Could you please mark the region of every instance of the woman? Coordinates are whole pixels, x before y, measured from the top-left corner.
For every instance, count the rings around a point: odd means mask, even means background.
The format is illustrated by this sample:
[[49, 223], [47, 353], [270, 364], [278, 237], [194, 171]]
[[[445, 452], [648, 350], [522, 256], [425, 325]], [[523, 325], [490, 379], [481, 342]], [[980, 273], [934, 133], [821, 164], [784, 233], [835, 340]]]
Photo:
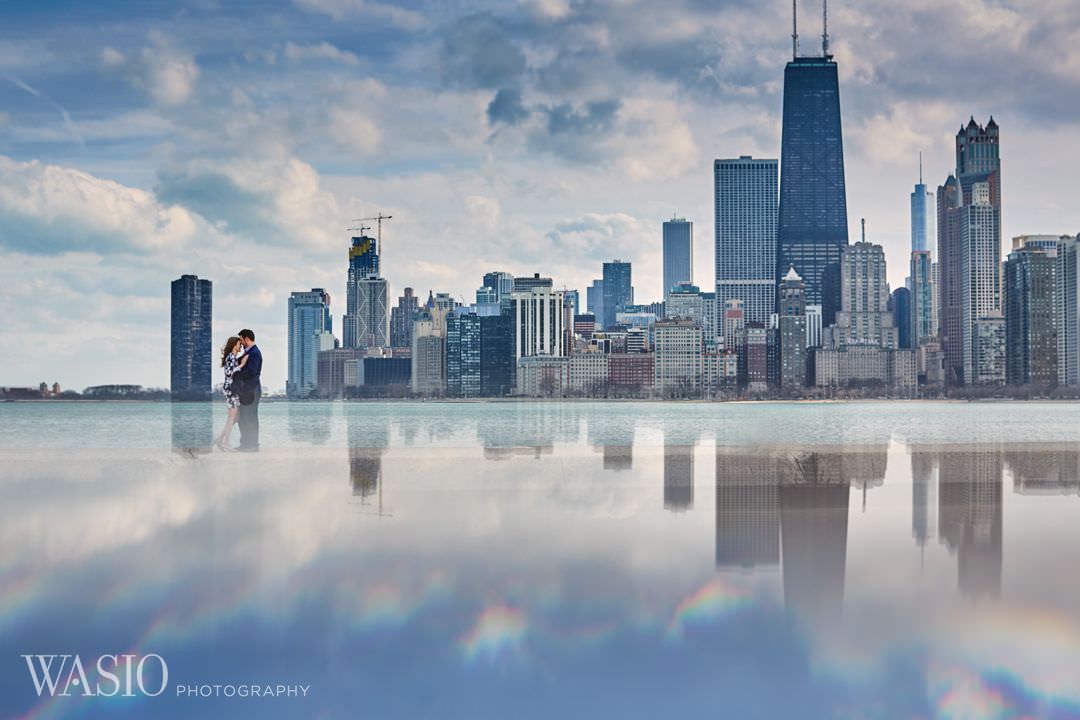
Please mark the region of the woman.
[[229, 441], [232, 428], [236, 421], [240, 404], [238, 388], [234, 388], [233, 377], [243, 367], [247, 360], [247, 356], [243, 354], [243, 345], [239, 337], [233, 336], [228, 338], [222, 350], [221, 364], [224, 369], [224, 377], [223, 390], [228, 409], [228, 415], [224, 428], [215, 441], [215, 445], [222, 451], [232, 451]]

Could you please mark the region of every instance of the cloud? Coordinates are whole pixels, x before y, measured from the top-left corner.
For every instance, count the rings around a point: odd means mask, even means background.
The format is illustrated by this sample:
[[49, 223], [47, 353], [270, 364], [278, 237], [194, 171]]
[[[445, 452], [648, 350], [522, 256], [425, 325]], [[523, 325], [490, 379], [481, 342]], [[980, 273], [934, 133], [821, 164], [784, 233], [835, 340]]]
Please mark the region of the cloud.
[[131, 85], [146, 92], [156, 104], [166, 107], [180, 106], [189, 100], [200, 74], [199, 68], [193, 56], [174, 47], [165, 35], [155, 31], [150, 34], [151, 45], [143, 48], [137, 53], [127, 55], [108, 45], [101, 51], [100, 60], [103, 67], [107, 70], [121, 73]]
[[363, 155], [372, 155], [378, 150], [381, 134], [377, 125], [362, 111], [339, 107], [333, 107], [328, 112], [326, 128], [328, 136], [340, 145]]
[[357, 55], [351, 52], [342, 50], [328, 42], [306, 45], [299, 45], [288, 41], [283, 48], [283, 56], [287, 62], [295, 64], [311, 61], [327, 61], [352, 66], [359, 65], [359, 59]]
[[507, 38], [507, 29], [491, 14], [484, 13], [463, 18], [452, 25], [445, 35], [437, 57], [441, 78], [447, 86], [469, 89], [494, 89], [509, 85], [526, 70], [526, 58], [524, 52]]
[[515, 125], [529, 117], [530, 111], [523, 106], [521, 91], [504, 88], [498, 91], [488, 105], [486, 111], [489, 124], [494, 125], [501, 123], [509, 125]]
[[417, 30], [426, 26], [427, 22], [422, 14], [392, 5], [364, 0], [294, 0], [295, 5], [306, 10], [325, 14], [338, 21], [362, 15], [367, 15], [379, 18], [395, 26], [409, 30]]
[[338, 228], [344, 220], [335, 196], [321, 187], [319, 174], [310, 164], [288, 155], [280, 158], [240, 158], [222, 159], [198, 158], [169, 165], [159, 172], [156, 193], [163, 201], [181, 204], [191, 208], [223, 230], [263, 244], [274, 244], [310, 250], [333, 248], [340, 242]]
[[175, 251], [187, 245], [206, 229], [199, 218], [179, 205], [159, 202], [153, 193], [130, 187], [74, 169], [36, 162], [18, 162], [0, 155], [0, 245], [9, 249], [36, 254], [55, 254], [82, 249], [102, 253], [125, 252]]

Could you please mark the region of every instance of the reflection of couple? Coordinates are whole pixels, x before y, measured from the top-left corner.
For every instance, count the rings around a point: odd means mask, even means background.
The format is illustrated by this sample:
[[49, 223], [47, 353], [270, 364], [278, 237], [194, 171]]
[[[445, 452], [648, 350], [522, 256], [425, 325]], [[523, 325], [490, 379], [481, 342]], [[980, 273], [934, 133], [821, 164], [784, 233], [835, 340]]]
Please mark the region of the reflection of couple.
[[229, 443], [231, 431], [234, 424], [238, 426], [240, 433], [240, 442], [237, 450], [256, 452], [259, 448], [259, 430], [258, 407], [261, 391], [260, 379], [262, 362], [261, 352], [256, 344], [253, 331], [244, 329], [226, 341], [222, 351], [222, 365], [225, 375], [223, 390], [228, 408], [228, 416], [224, 428], [214, 443], [220, 450], [229, 451], [234, 450]]

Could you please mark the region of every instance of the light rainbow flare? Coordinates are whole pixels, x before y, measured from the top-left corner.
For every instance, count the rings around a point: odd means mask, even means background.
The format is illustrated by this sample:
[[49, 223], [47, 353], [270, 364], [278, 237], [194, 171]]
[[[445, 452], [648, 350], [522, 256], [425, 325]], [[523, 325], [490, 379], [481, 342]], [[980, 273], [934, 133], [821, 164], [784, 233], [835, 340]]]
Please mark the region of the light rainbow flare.
[[470, 664], [480, 659], [493, 660], [499, 657], [519, 650], [528, 632], [528, 621], [523, 611], [502, 603], [498, 603], [485, 608], [477, 618], [473, 626], [459, 641], [464, 659]]
[[668, 625], [667, 633], [670, 638], [681, 638], [687, 626], [709, 622], [728, 615], [748, 604], [749, 598], [744, 591], [730, 586], [717, 579], [707, 583], [683, 599], [676, 608]]

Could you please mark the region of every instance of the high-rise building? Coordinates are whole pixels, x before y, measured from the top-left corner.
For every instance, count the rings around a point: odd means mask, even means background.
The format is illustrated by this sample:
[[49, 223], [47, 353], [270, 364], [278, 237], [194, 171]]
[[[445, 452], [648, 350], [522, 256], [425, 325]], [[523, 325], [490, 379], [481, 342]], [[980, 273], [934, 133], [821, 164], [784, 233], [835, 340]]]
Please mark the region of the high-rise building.
[[514, 318], [508, 311], [498, 315], [481, 317], [480, 357], [481, 393], [483, 397], [503, 397], [513, 393], [516, 373]]
[[693, 395], [700, 391], [704, 365], [704, 355], [703, 334], [700, 324], [688, 319], [658, 320], [654, 326], [654, 387], [666, 396], [683, 397]]
[[917, 346], [912, 342], [912, 312], [911, 291], [904, 286], [893, 291], [889, 302], [893, 317], [893, 323], [897, 330], [899, 348], [910, 349]]
[[730, 298], [724, 302], [721, 333], [725, 350], [736, 351], [744, 328], [746, 324], [744, 306], [744, 301], [739, 298]]
[[938, 328], [945, 365], [945, 378], [947, 383], [955, 385], [963, 383], [963, 322], [962, 291], [961, 214], [963, 207], [963, 197], [960, 185], [954, 174], [950, 175], [937, 192], [938, 275], [937, 288], [937, 299]]
[[845, 248], [842, 256], [840, 269], [842, 305], [835, 315], [835, 323], [823, 330], [822, 347], [815, 350], [813, 359], [814, 383], [819, 386], [848, 386], [854, 384], [878, 385], [907, 392], [915, 387], [917, 379], [916, 357], [914, 351], [899, 348], [899, 333], [889, 306], [890, 295], [888, 286], [884, 251], [882, 247], [863, 240]]
[[512, 300], [515, 326], [515, 359], [539, 355], [558, 356], [567, 355], [564, 300], [562, 291], [557, 291], [540, 287], [535, 287], [528, 291], [516, 291], [511, 295]]
[[314, 288], [309, 291], [298, 291], [291, 294], [288, 301], [288, 376], [286, 390], [289, 398], [304, 398], [315, 392], [318, 385], [318, 356], [321, 351], [335, 348], [335, 341], [332, 331], [331, 303], [330, 295], [323, 288]]
[[412, 287], [405, 287], [403, 296], [399, 296], [397, 305], [390, 312], [390, 347], [397, 349], [411, 349], [412, 341], [412, 325], [419, 308], [418, 299], [415, 295]]
[[1001, 271], [1000, 208], [993, 203], [993, 186], [988, 182], [976, 182], [971, 185], [970, 196], [962, 210], [960, 220], [961, 260], [961, 308], [963, 348], [963, 380], [965, 384], [999, 384], [1004, 382], [1004, 357], [995, 359], [990, 355], [997, 344], [979, 346], [980, 342], [991, 337], [987, 328], [998, 325], [1001, 318]]
[[473, 398], [481, 396], [481, 317], [474, 313], [451, 313], [447, 319], [446, 344], [446, 361], [447, 395], [451, 397]]
[[685, 282], [681, 282], [671, 286], [665, 305], [665, 317], [670, 318], [690, 318], [705, 327], [705, 311], [703, 298], [699, 287]]
[[1074, 237], [1064, 236], [1059, 240], [1057, 252], [1056, 289], [1056, 325], [1058, 333], [1058, 361], [1059, 383], [1065, 385], [1080, 385], [1080, 281], [1080, 234]]
[[933, 266], [930, 250], [916, 250], [911, 253], [910, 269], [911, 287], [911, 320], [910, 339], [913, 346], [918, 347], [927, 345], [935, 335], [934, 328], [936, 289], [933, 279]]
[[183, 275], [171, 283], [171, 354], [170, 361], [172, 398], [180, 400], [209, 400], [211, 395], [212, 361], [212, 284], [210, 280], [200, 279], [195, 275]]
[[1055, 243], [1053, 255], [1038, 246], [1022, 247], [1012, 251], [1005, 264], [1004, 299], [1006, 358], [1006, 381], [1009, 385], [1054, 384], [1058, 382], [1058, 346], [1056, 326], [1057, 307], [1055, 303], [1057, 250]]
[[597, 278], [586, 290], [586, 306], [588, 313], [593, 315], [598, 329], [602, 329], [604, 320], [603, 301], [603, 281]]
[[633, 304], [633, 291], [631, 273], [631, 263], [618, 260], [603, 263], [603, 298], [604, 330], [616, 324], [616, 316], [619, 312], [623, 312], [628, 306]]
[[514, 288], [514, 278], [512, 274], [505, 272], [496, 271], [487, 273], [483, 277], [483, 286], [494, 290], [494, 302], [499, 303], [504, 297], [508, 297]]
[[839, 89], [837, 65], [824, 47], [822, 57], [794, 57], [786, 66], [784, 77], [778, 241], [775, 278], [794, 267], [806, 284], [807, 304], [821, 304], [824, 324], [831, 325], [839, 305], [839, 280], [837, 276], [842, 250], [848, 243], [846, 192]]
[[534, 273], [531, 277], [527, 276], [513, 278], [512, 292], [528, 292], [535, 288], [549, 290], [553, 288], [553, 280], [549, 277], [543, 277], [538, 273]]
[[807, 358], [807, 347], [805, 285], [793, 267], [788, 272], [780, 282], [778, 298], [779, 378], [781, 387], [790, 389], [801, 388], [806, 384]]
[[[760, 159], [744, 156], [737, 159], [718, 159], [714, 163], [715, 255], [716, 303], [721, 309], [732, 299], [740, 299], [746, 322], [767, 323], [775, 308], [777, 271], [776, 256], [778, 205], [778, 162], [774, 159]], [[718, 336], [724, 332], [719, 328], [714, 331]]]
[[388, 286], [386, 280], [381, 278], [378, 251], [376, 239], [363, 235], [352, 238], [352, 243], [348, 253], [349, 261], [346, 291], [346, 312], [343, 319], [343, 344], [345, 348], [358, 349], [388, 346]]
[[429, 295], [429, 301], [420, 311], [413, 324], [411, 385], [414, 393], [429, 396], [442, 396], [446, 391], [446, 347], [447, 317], [452, 309], [441, 303], [437, 303]]
[[[938, 190], [939, 309], [941, 345], [945, 355], [947, 381], [953, 384], [1002, 383], [1005, 377], [976, 372], [976, 367], [1005, 369], [1003, 358], [992, 358], [993, 339], [1001, 322], [1000, 248], [1001, 244], [1001, 187], [999, 129], [992, 117], [984, 129], [972, 119], [956, 135], [956, 170]], [[989, 343], [980, 348], [976, 347], [980, 338]]]
[[919, 182], [915, 185], [910, 197], [911, 231], [911, 249], [912, 253], [921, 251], [932, 252], [931, 239], [933, 237], [931, 229], [934, 215], [933, 204], [933, 194], [928, 192], [922, 176], [922, 159], [920, 153], [920, 165]]
[[663, 223], [662, 250], [662, 291], [661, 296], [666, 301], [671, 290], [676, 284], [693, 282], [693, 224], [682, 218], [674, 218]]

